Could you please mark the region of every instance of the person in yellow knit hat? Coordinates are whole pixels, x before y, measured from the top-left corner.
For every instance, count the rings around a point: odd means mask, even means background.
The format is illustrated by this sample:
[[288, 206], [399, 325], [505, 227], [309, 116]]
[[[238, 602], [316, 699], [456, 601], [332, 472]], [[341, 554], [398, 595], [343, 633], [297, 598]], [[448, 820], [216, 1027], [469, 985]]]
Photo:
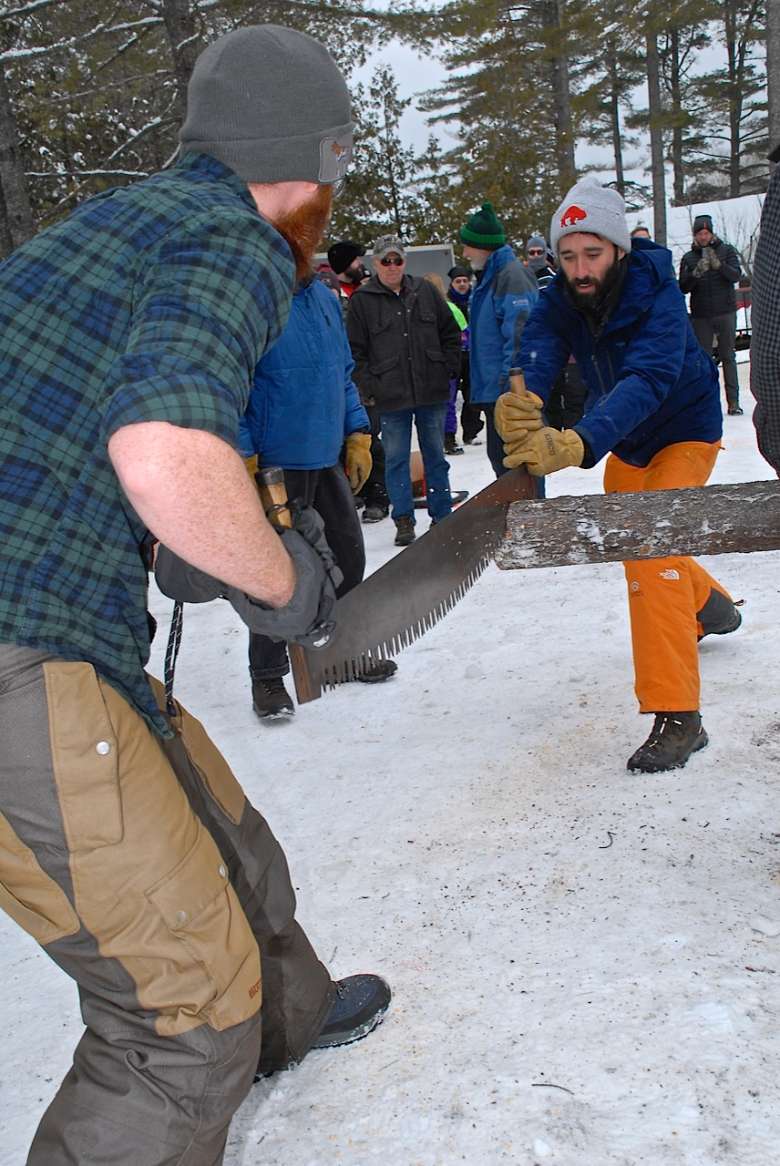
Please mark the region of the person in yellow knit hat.
[[[550, 236], [560, 270], [531, 313], [522, 335], [519, 358], [528, 391], [524, 397], [506, 393], [496, 402], [496, 427], [504, 442], [506, 467], [524, 465], [539, 477], [569, 466], [591, 467], [608, 454], [603, 483], [606, 492], [631, 492], [701, 486], [708, 480], [720, 448], [722, 421], [716, 367], [696, 342], [672, 268], [671, 252], [647, 239], [630, 237], [622, 197], [616, 192], [586, 178], [569, 191], [552, 218]], [[627, 761], [629, 771], [655, 772], [684, 766], [691, 755], [709, 742], [701, 720], [697, 641], [705, 635], [732, 633], [742, 620], [727, 590], [690, 557], [625, 563], [639, 712], [656, 714], [651, 734]], [[584, 415], [574, 427], [560, 431], [546, 426], [541, 413], [553, 382], [572, 354], [578, 362], [589, 390]]]

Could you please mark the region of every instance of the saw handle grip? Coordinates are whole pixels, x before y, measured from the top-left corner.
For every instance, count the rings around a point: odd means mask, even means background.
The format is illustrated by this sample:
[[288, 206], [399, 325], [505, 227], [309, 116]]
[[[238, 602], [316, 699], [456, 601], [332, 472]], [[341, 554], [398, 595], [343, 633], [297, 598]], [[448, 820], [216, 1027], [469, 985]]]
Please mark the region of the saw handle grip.
[[270, 523], [279, 529], [291, 529], [293, 525], [293, 520], [288, 501], [283, 468], [276, 466], [259, 469], [256, 475], [256, 480], [263, 508]]
[[518, 367], [509, 369], [509, 380], [510, 392], [520, 396], [525, 396], [528, 391], [526, 386], [522, 369]]
[[[521, 397], [526, 396], [528, 393], [522, 369], [518, 367], [514, 367], [509, 369], [509, 380], [510, 392]], [[526, 497], [532, 499], [537, 498], [537, 489], [536, 482], [532, 479], [527, 467], [522, 466], [515, 469], [514, 473], [518, 474], [525, 479]]]

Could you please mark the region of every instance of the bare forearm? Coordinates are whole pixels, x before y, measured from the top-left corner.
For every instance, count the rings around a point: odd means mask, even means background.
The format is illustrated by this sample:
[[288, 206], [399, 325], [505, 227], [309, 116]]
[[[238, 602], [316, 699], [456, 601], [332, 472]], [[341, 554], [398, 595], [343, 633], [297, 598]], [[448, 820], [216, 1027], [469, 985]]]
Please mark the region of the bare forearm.
[[200, 430], [183, 429], [163, 422], [145, 422], [119, 429], [109, 441], [108, 453], [123, 489], [137, 514], [159, 540], [187, 561], [211, 575], [273, 606], [283, 606], [291, 598], [295, 583], [295, 571], [281, 541], [265, 517], [256, 492], [238, 454], [219, 438]]

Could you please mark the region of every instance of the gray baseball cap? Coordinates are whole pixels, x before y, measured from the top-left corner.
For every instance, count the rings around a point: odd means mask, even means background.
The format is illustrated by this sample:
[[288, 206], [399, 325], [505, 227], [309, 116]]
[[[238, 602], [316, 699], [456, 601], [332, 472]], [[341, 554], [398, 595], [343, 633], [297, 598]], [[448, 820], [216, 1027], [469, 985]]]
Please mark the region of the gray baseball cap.
[[352, 152], [353, 130], [349, 93], [343, 76], [326, 48], [312, 37], [285, 27], [268, 24], [240, 28], [215, 41], [197, 58], [188, 87], [187, 114], [179, 135], [182, 150], [208, 154], [222, 162], [247, 182], [269, 183], [296, 180], [333, 184], [344, 177]]
[[396, 235], [390, 234], [379, 236], [373, 246], [372, 254], [374, 258], [381, 259], [393, 252], [397, 253], [401, 258], [405, 258], [406, 252], [404, 245]]

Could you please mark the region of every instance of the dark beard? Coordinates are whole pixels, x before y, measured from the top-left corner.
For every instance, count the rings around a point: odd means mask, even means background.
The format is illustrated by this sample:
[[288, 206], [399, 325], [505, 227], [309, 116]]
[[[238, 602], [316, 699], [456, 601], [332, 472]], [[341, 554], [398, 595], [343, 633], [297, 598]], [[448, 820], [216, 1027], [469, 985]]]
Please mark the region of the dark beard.
[[296, 268], [296, 283], [311, 275], [314, 256], [325, 232], [330, 217], [332, 205], [332, 187], [328, 185], [321, 185], [311, 199], [304, 203], [291, 213], [282, 216], [273, 222], [274, 227], [286, 240], [292, 251]]
[[567, 284], [570, 295], [576, 307], [585, 313], [595, 317], [600, 317], [611, 305], [611, 301], [622, 285], [626, 268], [625, 258], [618, 260], [616, 251], [616, 258], [601, 281], [592, 280], [590, 285], [596, 287], [593, 292], [585, 293], [578, 291], [575, 283], [567, 279]]

